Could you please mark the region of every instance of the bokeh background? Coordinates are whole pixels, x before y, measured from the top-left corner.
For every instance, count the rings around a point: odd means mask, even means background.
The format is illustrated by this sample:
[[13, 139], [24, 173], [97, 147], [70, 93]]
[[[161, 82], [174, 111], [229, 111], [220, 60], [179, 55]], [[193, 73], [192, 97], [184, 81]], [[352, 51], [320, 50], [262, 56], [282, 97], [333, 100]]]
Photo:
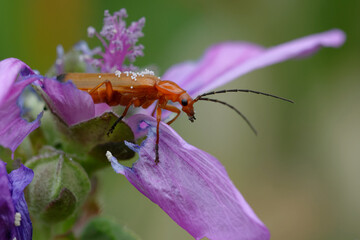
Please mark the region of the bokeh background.
[[[360, 26], [360, 1], [320, 0], [255, 0], [251, 1], [231, 0], [193, 0], [111, 1], [79, 0], [75, 1], [19, 0], [0, 2], [0, 58], [17, 57], [44, 74], [53, 63], [56, 55], [55, 48], [61, 43], [67, 51], [80, 39], [88, 40], [91, 48], [100, 44], [92, 39], [88, 39], [86, 29], [90, 25], [99, 30], [102, 25], [103, 13], [106, 8], [113, 12], [125, 7], [128, 11], [130, 21], [145, 16], [147, 21], [144, 29], [145, 37], [140, 40], [145, 46], [145, 56], [137, 61], [138, 66], [157, 65], [160, 75], [173, 64], [186, 60], [199, 58], [207, 47], [217, 42], [241, 40], [271, 46], [310, 34], [334, 28], [343, 29], [347, 35], [347, 43], [341, 49], [324, 49], [311, 58], [290, 61], [252, 72], [222, 88], [246, 88], [268, 92], [292, 99], [297, 103], [291, 104], [260, 96], [245, 94], [229, 94], [220, 98], [234, 105], [247, 115], [260, 133], [255, 137], [246, 124], [232, 111], [220, 105], [205, 102], [197, 105], [197, 121], [191, 124], [183, 114], [172, 127], [189, 143], [214, 155], [223, 163], [233, 181], [257, 214], [271, 231], [272, 239], [282, 240], [325, 239], [360, 239], [360, 111], [358, 105], [360, 101]], [[139, 193], [123, 176], [117, 175], [110, 168], [100, 172], [100, 198], [103, 214], [135, 231], [142, 239], [173, 240], [192, 239], [190, 235], [174, 223], [162, 210]]]

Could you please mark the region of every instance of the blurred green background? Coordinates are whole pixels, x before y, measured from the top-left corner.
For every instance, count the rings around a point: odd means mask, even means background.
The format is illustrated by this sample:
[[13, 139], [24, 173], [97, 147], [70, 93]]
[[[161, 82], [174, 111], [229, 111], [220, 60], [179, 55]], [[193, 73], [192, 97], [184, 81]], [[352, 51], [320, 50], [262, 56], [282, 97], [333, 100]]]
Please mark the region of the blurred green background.
[[[346, 44], [340, 49], [324, 49], [311, 58], [290, 61], [253, 72], [223, 87], [228, 88], [246, 88], [268, 92], [292, 99], [297, 103], [289, 104], [265, 97], [242, 94], [230, 94], [220, 98], [239, 108], [252, 122], [259, 132], [257, 138], [242, 120], [232, 111], [222, 106], [205, 102], [197, 105], [197, 121], [191, 124], [183, 114], [173, 126], [185, 140], [217, 157], [224, 165], [233, 181], [262, 221], [269, 227], [273, 239], [287, 240], [320, 239], [360, 239], [360, 112], [356, 104], [360, 102], [360, 68], [359, 64], [360, 42], [360, 1], [320, 0], [271, 0], [238, 1], [234, 0], [194, 0], [110, 1], [80, 0], [74, 1], [19, 0], [15, 1], [0, 1], [0, 58], [17, 57], [44, 74], [53, 63], [56, 55], [55, 47], [62, 43], [66, 51], [80, 39], [88, 40], [86, 30], [91, 25], [100, 30], [105, 8], [113, 12], [125, 7], [129, 15], [128, 22], [145, 16], [147, 21], [144, 29], [145, 37], [140, 40], [145, 47], [145, 56], [137, 61], [138, 66], [157, 65], [161, 74], [171, 65], [186, 60], [199, 58], [205, 49], [212, 44], [223, 41], [238, 40], [248, 41], [267, 46], [273, 46], [299, 37], [333, 28], [342, 28], [348, 36]], [[121, 176], [108, 169], [101, 172], [101, 203], [104, 214], [129, 227], [144, 239], [168, 240], [193, 239], [178, 226], [158, 207], [143, 196]], [[91, 48], [100, 44], [92, 38], [89, 42]]]

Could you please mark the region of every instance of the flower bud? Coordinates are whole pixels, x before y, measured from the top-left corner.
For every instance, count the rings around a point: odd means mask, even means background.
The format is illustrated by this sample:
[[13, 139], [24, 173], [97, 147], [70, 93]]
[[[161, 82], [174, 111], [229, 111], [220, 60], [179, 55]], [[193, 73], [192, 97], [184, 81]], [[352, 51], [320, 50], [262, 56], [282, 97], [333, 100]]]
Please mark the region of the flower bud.
[[63, 152], [53, 149], [48, 148], [42, 155], [30, 159], [26, 164], [26, 166], [34, 170], [34, 179], [27, 189], [27, 200], [30, 212], [32, 216], [47, 223], [55, 223], [63, 221], [73, 214], [84, 201], [90, 190], [91, 186], [88, 176], [82, 167]]
[[60, 44], [58, 47], [57, 45], [57, 58], [54, 65], [49, 70], [46, 75], [49, 76], [55, 76], [59, 75], [63, 73], [74, 72], [86, 72], [88, 66], [85, 60], [85, 55], [81, 51], [81, 49], [76, 49], [77, 44], [73, 49], [65, 53], [63, 48]]

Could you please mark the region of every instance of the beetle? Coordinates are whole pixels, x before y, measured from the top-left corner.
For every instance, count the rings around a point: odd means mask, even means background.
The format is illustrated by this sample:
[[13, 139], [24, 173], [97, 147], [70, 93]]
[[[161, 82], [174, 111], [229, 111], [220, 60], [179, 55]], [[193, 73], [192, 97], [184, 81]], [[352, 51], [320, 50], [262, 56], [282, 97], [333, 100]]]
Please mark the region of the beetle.
[[[155, 157], [155, 163], [159, 164], [158, 144], [159, 146], [159, 126], [161, 119], [162, 110], [167, 110], [177, 114], [166, 124], [170, 124], [176, 120], [182, 111], [186, 113], [191, 122], [195, 121], [194, 103], [200, 100], [214, 102], [222, 104], [236, 111], [247, 123], [256, 135], [256, 131], [247, 118], [237, 109], [225, 102], [215, 99], [205, 98], [205, 96], [223, 93], [234, 92], [243, 92], [254, 93], [276, 98], [286, 101], [291, 102], [291, 100], [270, 94], [252, 90], [244, 89], [235, 89], [215, 91], [202, 94], [193, 99], [188, 93], [174, 82], [167, 80], [162, 80], [151, 71], [147, 70], [141, 72], [123, 71], [125, 72], [116, 71], [113, 73], [68, 73], [59, 75], [57, 79], [61, 81], [72, 81], [78, 89], [88, 92], [91, 96], [95, 104], [100, 103], [105, 103], [112, 107], [118, 105], [125, 106], [124, 112], [111, 127], [107, 134], [111, 134], [114, 130], [116, 126], [126, 115], [131, 106], [137, 107], [141, 107], [145, 109], [149, 107], [156, 101], [153, 116], [156, 112], [157, 127], [156, 132]], [[175, 106], [169, 104], [169, 101], [176, 103], [177, 101], [182, 107], [181, 111]]]

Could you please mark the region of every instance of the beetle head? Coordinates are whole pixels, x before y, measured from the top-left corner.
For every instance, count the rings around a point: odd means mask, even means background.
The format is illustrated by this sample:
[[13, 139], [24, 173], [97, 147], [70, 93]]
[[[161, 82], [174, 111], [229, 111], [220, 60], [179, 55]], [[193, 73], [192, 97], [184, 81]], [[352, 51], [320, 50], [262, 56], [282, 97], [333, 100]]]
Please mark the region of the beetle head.
[[194, 102], [193, 100], [188, 93], [185, 92], [179, 96], [178, 101], [182, 106], [182, 111], [186, 113], [188, 116], [190, 121], [192, 122], [197, 119], [194, 117], [195, 114], [193, 106]]

